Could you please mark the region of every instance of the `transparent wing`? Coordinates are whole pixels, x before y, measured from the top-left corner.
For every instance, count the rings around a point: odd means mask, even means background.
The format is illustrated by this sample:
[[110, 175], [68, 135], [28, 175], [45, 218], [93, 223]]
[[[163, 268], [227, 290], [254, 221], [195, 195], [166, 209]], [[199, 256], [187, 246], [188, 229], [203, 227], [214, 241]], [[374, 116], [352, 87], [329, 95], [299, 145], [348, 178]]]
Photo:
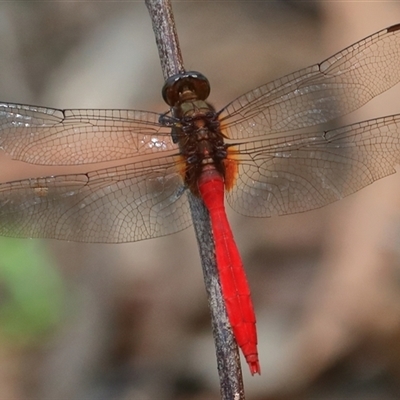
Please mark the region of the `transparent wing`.
[[48, 108], [6, 103], [2, 102], [0, 106], [0, 147], [14, 159], [34, 164], [47, 165], [77, 165], [119, 160], [156, 153], [160, 151], [177, 150], [177, 146], [171, 140], [170, 129], [160, 126], [158, 113], [130, 110], [60, 110]]
[[240, 144], [232, 149], [231, 156], [240, 161], [236, 186], [227, 195], [227, 199], [232, 208], [245, 215], [266, 217], [296, 213], [319, 208], [353, 193], [383, 177], [396, 172], [395, 166], [400, 163], [400, 114], [353, 124], [337, 129], [319, 133], [272, 135], [268, 139]]
[[171, 156], [164, 159], [156, 159], [104, 169], [84, 174], [68, 175], [30, 179], [0, 184], [0, 235], [19, 237], [31, 237], [52, 238], [86, 242], [117, 243], [134, 241], [162, 236], [182, 230], [191, 224], [186, 195], [181, 177], [177, 170], [175, 157]]
[[303, 128], [326, 122], [357, 109], [377, 95], [388, 89], [400, 81], [400, 24], [376, 33], [358, 42], [338, 53], [321, 63], [296, 72], [262, 86], [243, 95], [235, 100], [226, 107], [221, 115], [221, 121], [228, 137], [232, 139], [244, 139], [267, 135], [274, 133]]

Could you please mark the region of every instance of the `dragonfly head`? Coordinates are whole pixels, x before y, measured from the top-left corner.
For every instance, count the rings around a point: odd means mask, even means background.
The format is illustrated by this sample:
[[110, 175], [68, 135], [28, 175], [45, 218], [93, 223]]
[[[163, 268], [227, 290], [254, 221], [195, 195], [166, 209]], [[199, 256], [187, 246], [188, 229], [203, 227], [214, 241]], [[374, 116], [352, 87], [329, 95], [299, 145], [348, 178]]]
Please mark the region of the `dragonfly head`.
[[209, 82], [205, 76], [198, 72], [190, 71], [171, 76], [167, 79], [163, 87], [162, 92], [163, 99], [169, 106], [173, 107], [187, 100], [188, 100], [188, 95], [191, 99], [206, 100], [210, 92], [210, 87]]

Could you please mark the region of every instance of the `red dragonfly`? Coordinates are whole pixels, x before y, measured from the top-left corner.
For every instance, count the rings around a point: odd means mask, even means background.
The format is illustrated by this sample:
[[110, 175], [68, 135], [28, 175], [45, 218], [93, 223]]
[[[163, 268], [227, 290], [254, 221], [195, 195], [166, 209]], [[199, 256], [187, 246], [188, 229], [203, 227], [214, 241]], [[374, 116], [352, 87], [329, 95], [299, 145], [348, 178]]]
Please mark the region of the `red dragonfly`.
[[28, 179], [0, 184], [0, 234], [5, 236], [50, 238], [86, 242], [115, 243], [130, 242], [167, 235], [187, 228], [191, 223], [187, 197], [188, 192], [201, 197], [210, 213], [221, 285], [234, 334], [252, 373], [260, 373], [254, 312], [241, 259], [225, 214], [224, 193], [233, 210], [248, 216], [265, 217], [302, 212], [320, 207], [342, 198], [395, 171], [394, 167], [400, 160], [400, 114], [366, 121], [331, 130], [311, 131], [309, 127], [327, 122], [356, 109], [400, 81], [400, 24], [380, 31], [358, 42], [319, 64], [301, 70], [259, 87], [239, 97], [218, 112], [206, 102], [210, 89], [207, 79], [197, 72], [186, 72], [168, 79], [163, 89], [163, 97], [171, 108], [171, 113], [162, 115], [151, 112], [130, 110], [61, 110], [0, 102], [0, 147], [13, 159], [32, 164], [59, 166], [71, 166], [114, 161], [120, 164], [90, 172]]

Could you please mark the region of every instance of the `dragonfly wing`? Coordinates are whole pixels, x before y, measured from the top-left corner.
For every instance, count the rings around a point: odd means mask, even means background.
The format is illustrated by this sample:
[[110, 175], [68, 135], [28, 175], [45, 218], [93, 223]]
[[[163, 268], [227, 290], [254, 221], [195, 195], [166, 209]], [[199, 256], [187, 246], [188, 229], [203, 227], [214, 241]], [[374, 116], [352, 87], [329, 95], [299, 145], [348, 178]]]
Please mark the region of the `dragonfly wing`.
[[167, 159], [142, 162], [104, 169], [85, 174], [65, 175], [22, 180], [0, 185], [0, 235], [19, 237], [38, 237], [87, 242], [116, 243], [129, 242], [162, 236], [182, 230], [191, 224], [186, 195], [181, 177], [176, 168], [176, 160], [172, 156]]
[[162, 127], [158, 122], [159, 114], [150, 112], [131, 110], [60, 110], [48, 108], [6, 103], [2, 102], [0, 106], [0, 148], [14, 159], [34, 164], [47, 165], [76, 165], [120, 160], [142, 155], [149, 155], [160, 151], [177, 150], [177, 146], [172, 141], [169, 128]]
[[236, 185], [227, 195], [227, 199], [232, 208], [245, 215], [266, 217], [296, 213], [319, 208], [353, 193], [368, 185], [376, 180], [396, 172], [395, 166], [400, 163], [400, 114], [362, 122], [317, 134], [316, 133], [285, 135], [271, 135], [271, 139], [240, 144], [232, 150], [233, 157], [240, 160]]
[[221, 121], [227, 136], [231, 139], [244, 139], [303, 128], [326, 122], [355, 110], [379, 94], [385, 91], [400, 81], [400, 24], [376, 33], [360, 41], [338, 53], [321, 63], [296, 72], [262, 86], [243, 95], [232, 102], [224, 109], [221, 115]]

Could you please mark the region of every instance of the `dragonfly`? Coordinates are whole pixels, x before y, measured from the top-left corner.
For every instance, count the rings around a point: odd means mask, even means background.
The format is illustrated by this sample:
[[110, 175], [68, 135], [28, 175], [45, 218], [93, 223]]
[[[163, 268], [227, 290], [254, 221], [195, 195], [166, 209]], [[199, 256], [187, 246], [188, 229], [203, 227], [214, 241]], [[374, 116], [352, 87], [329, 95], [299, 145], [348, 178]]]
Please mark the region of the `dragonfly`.
[[134, 110], [64, 110], [0, 102], [0, 147], [10, 158], [30, 164], [50, 166], [71, 166], [113, 162], [118, 165], [101, 166], [88, 172], [35, 177], [0, 184], [0, 235], [17, 237], [46, 238], [95, 243], [124, 243], [159, 237], [180, 231], [192, 225], [187, 198], [189, 193], [202, 199], [209, 213], [215, 245], [215, 254], [221, 286], [234, 336], [253, 374], [260, 372], [257, 344], [256, 318], [242, 261], [226, 216], [224, 200], [236, 211], [249, 217], [268, 217], [303, 212], [321, 207], [347, 196], [383, 177], [396, 172], [395, 167], [400, 161], [400, 113], [332, 129], [323, 129], [323, 125], [358, 108], [400, 81], [400, 23], [382, 30], [348, 47], [322, 62], [298, 71], [249, 91], [218, 111], [207, 102], [210, 91], [209, 81], [199, 72], [185, 71], [166, 80], [161, 94], [171, 110], [164, 114]]

